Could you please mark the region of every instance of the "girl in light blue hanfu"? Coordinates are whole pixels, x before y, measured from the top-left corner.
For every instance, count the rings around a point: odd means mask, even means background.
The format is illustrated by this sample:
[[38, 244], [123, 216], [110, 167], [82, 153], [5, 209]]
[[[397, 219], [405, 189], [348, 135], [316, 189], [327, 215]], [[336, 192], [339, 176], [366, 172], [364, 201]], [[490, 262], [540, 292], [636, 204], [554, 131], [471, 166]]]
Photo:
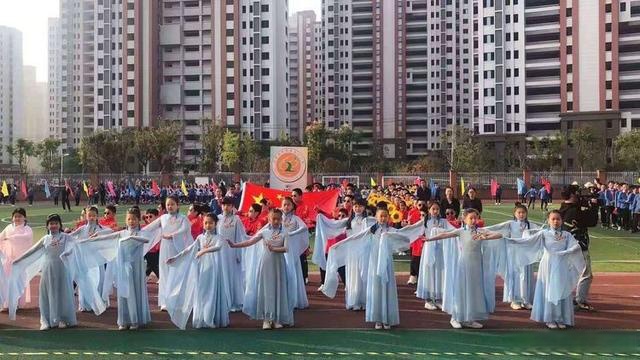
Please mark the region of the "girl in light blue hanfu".
[[[503, 302], [509, 302], [512, 309], [516, 310], [532, 308], [535, 286], [535, 281], [533, 264], [522, 266], [516, 266], [514, 261], [515, 257], [516, 246], [511, 245], [505, 238], [496, 242], [501, 252], [497, 271], [501, 274], [504, 280]], [[483, 228], [488, 231], [495, 231], [500, 233], [506, 238], [521, 238], [525, 231], [532, 231], [540, 228], [536, 225], [530, 223], [527, 218], [528, 212], [527, 207], [521, 204], [516, 204], [514, 211], [514, 219], [498, 224]]]
[[[444, 267], [445, 263], [444, 261], [443, 244], [440, 242], [429, 242], [423, 245], [422, 251], [420, 267], [416, 292], [417, 297], [426, 300], [424, 307], [428, 310], [437, 310], [442, 308], [443, 282]], [[424, 223], [424, 235], [428, 237], [434, 234], [438, 231], [450, 231], [456, 229], [445, 219], [440, 217], [440, 205], [436, 202], [429, 204], [428, 213], [428, 218]]]
[[383, 329], [388, 330], [400, 322], [396, 282], [393, 265], [393, 253], [409, 247], [410, 243], [419, 237], [423, 231], [422, 227], [424, 226], [422, 221], [399, 230], [389, 226], [389, 213], [385, 203], [378, 205], [376, 213], [376, 223], [363, 231], [337, 243], [330, 248], [327, 261], [327, 271], [323, 293], [331, 298], [335, 297], [337, 286], [337, 271], [339, 267], [345, 265], [349, 254], [367, 252], [362, 249], [369, 248], [367, 262], [366, 302], [365, 321], [375, 323], [375, 330]]
[[579, 244], [569, 232], [562, 230], [563, 219], [559, 211], [553, 210], [548, 215], [547, 221], [550, 227], [529, 236], [525, 233], [525, 237], [521, 239], [508, 239], [509, 243], [515, 245], [515, 262], [517, 266], [524, 266], [540, 261], [531, 316], [532, 320], [544, 323], [551, 329], [563, 329], [574, 324], [574, 308], [571, 295], [585, 266], [584, 258]]
[[[316, 230], [313, 255], [312, 260], [321, 270], [326, 271], [326, 265], [325, 248], [327, 239], [335, 238], [342, 233], [346, 232], [347, 238], [368, 229], [376, 223], [375, 218], [366, 215], [365, 208], [366, 202], [361, 199], [355, 202], [353, 206], [353, 214], [348, 218], [340, 220], [329, 219], [322, 214], [318, 214], [316, 221]], [[348, 253], [345, 263], [345, 302], [347, 310], [360, 310], [365, 308], [366, 304], [366, 286], [367, 264], [369, 248], [366, 247], [357, 252]], [[337, 284], [337, 279], [330, 279], [329, 282]], [[324, 281], [319, 290], [322, 291], [324, 287]], [[325, 282], [327, 281], [325, 274]]]
[[290, 305], [297, 309], [306, 309], [309, 305], [306, 290], [305, 281], [303, 277], [300, 259], [301, 254], [309, 247], [309, 239], [308, 228], [302, 219], [294, 214], [295, 208], [295, 204], [291, 197], [285, 197], [282, 202], [282, 209], [283, 215], [282, 224], [286, 231], [288, 236], [288, 250], [285, 255], [287, 266], [288, 283], [290, 287]]
[[234, 243], [240, 243], [247, 239], [245, 228], [239, 216], [234, 213], [234, 199], [230, 197], [225, 197], [222, 201], [222, 213], [218, 215], [217, 232], [224, 242], [220, 252], [222, 257], [226, 263], [225, 268], [228, 269], [225, 273], [227, 277], [226, 283], [228, 284], [231, 298], [230, 308], [232, 312], [236, 312], [242, 309], [245, 287], [244, 268], [242, 253], [239, 249], [233, 249], [226, 245], [228, 240]]
[[61, 232], [62, 221], [59, 215], [53, 214], [48, 216], [46, 223], [48, 233], [21, 256], [13, 262], [13, 267], [8, 283], [8, 298], [9, 316], [11, 320], [15, 320], [16, 311], [19, 299], [22, 295], [33, 277], [40, 273], [39, 300], [41, 330], [47, 330], [52, 327], [63, 328], [77, 325], [72, 278], [60, 257], [61, 254], [75, 246], [74, 240], [67, 234]]
[[167, 303], [168, 312], [173, 323], [181, 329], [185, 329], [191, 312], [193, 312], [192, 323], [193, 328], [212, 328], [225, 327], [229, 326], [230, 296], [227, 272], [233, 270], [226, 267], [227, 263], [218, 250], [227, 245], [217, 233], [216, 226], [219, 218], [213, 213], [208, 213], [203, 217], [204, 233], [198, 236], [195, 242], [177, 255], [167, 260], [171, 268], [170, 293]]
[[187, 217], [179, 213], [179, 201], [178, 197], [174, 195], [169, 195], [165, 201], [167, 213], [161, 216], [145, 227], [146, 231], [153, 232], [161, 228], [161, 236], [159, 260], [159, 266], [160, 276], [158, 290], [158, 304], [162, 310], [166, 310], [166, 298], [169, 296], [168, 291], [168, 286], [169, 268], [166, 262], [167, 259], [176, 255], [194, 242], [191, 233], [191, 227], [190, 222]]
[[[135, 330], [147, 324], [151, 321], [146, 283], [146, 265], [144, 259], [145, 252], [149, 249], [152, 242], [159, 241], [159, 230], [152, 232], [147, 229], [140, 230], [140, 209], [132, 208], [127, 211], [126, 218], [127, 229], [121, 231], [80, 240], [74, 248], [62, 254], [62, 258], [69, 268], [74, 268], [75, 278], [79, 280], [78, 285], [79, 290], [87, 294], [89, 299], [99, 298], [99, 294], [96, 290], [97, 286], [96, 278], [89, 275], [94, 268], [103, 268], [106, 263], [111, 264], [117, 291], [118, 318], [117, 323], [119, 330]], [[105, 302], [93, 301], [89, 304], [94, 311], [98, 315], [106, 310]], [[110, 288], [112, 284], [104, 284]]]
[[253, 319], [263, 320], [263, 330], [279, 329], [286, 325], [294, 326], [293, 306], [291, 303], [285, 254], [288, 250], [289, 242], [288, 234], [282, 223], [283, 213], [278, 209], [271, 209], [269, 215], [269, 224], [260, 230], [249, 240], [239, 243], [234, 243], [228, 240], [228, 245], [233, 248], [243, 248], [247, 247], [245, 257], [254, 266], [247, 268], [248, 276], [247, 288], [244, 299], [243, 312]]
[[458, 329], [466, 327], [479, 329], [484, 326], [476, 320], [488, 320], [489, 313], [493, 311], [491, 303], [486, 297], [487, 290], [496, 291], [486, 281], [483, 271], [483, 257], [482, 240], [500, 239], [503, 235], [477, 229], [476, 224], [479, 218], [479, 212], [474, 209], [466, 209], [463, 213], [464, 226], [459, 229], [426, 237], [424, 241], [433, 241], [446, 239], [457, 243], [459, 247], [459, 252], [453, 285], [445, 291], [450, 292], [451, 304], [443, 309], [452, 316], [450, 322], [452, 327]]
[[[113, 232], [110, 228], [102, 227], [98, 222], [98, 207], [92, 206], [85, 210], [85, 218], [87, 222], [86, 224], [79, 227], [68, 235], [72, 237], [77, 241], [100, 235], [108, 234]], [[88, 298], [83, 291], [79, 290], [78, 293], [78, 310], [82, 312], [89, 311], [93, 308], [91, 304], [93, 300]], [[105, 268], [102, 266], [90, 269], [90, 276], [99, 280], [94, 282], [98, 284], [97, 287], [101, 291], [104, 283], [105, 273]], [[79, 282], [74, 277], [74, 281]]]

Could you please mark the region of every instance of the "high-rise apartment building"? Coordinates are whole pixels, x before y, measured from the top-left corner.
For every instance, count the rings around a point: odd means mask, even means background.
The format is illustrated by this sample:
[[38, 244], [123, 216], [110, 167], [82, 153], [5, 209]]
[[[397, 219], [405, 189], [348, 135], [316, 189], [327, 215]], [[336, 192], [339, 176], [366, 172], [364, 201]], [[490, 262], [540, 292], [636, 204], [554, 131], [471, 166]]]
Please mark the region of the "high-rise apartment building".
[[316, 120], [316, 45], [316, 15], [314, 11], [301, 11], [290, 17], [289, 22], [289, 77], [290, 91], [289, 95], [290, 107], [290, 137], [302, 140], [305, 126]]
[[0, 26], [0, 162], [4, 164], [10, 164], [15, 162], [8, 153], [6, 147], [13, 144], [20, 134], [24, 119], [23, 96], [23, 68], [22, 45], [22, 33], [16, 29], [3, 26]]

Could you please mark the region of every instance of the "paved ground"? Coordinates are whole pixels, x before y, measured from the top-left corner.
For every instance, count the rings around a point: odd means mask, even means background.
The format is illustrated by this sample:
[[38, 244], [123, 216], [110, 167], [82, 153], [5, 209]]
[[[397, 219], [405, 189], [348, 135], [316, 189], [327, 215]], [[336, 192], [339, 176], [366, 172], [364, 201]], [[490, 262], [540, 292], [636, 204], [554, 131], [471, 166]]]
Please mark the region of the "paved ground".
[[[592, 313], [580, 312], [576, 313], [576, 329], [602, 330], [640, 329], [640, 273], [598, 273], [595, 277], [591, 293], [591, 300], [597, 311]], [[372, 326], [364, 322], [364, 312], [344, 311], [344, 293], [340, 290], [335, 299], [330, 299], [317, 292], [318, 276], [314, 273], [307, 288], [311, 307], [295, 312], [296, 329], [368, 329]], [[399, 329], [450, 329], [449, 322], [450, 317], [442, 312], [431, 312], [424, 310], [422, 301], [413, 295], [414, 289], [406, 285], [406, 275], [398, 275], [401, 322]], [[499, 301], [496, 312], [484, 323], [487, 329], [537, 329], [543, 326], [529, 320], [529, 312], [525, 310], [515, 311]], [[18, 311], [17, 322], [10, 321], [5, 313], [0, 315], [0, 329], [37, 329], [39, 325], [39, 310], [34, 306]], [[114, 329], [116, 322], [117, 313], [115, 308], [110, 308], [102, 315], [98, 317], [91, 313], [79, 313], [80, 328], [103, 329]], [[175, 329], [166, 313], [155, 310], [157, 287], [153, 280], [148, 285], [151, 304], [153, 308], [151, 329]], [[254, 329], [261, 325], [240, 313], [231, 315], [231, 328], [245, 328]], [[37, 303], [38, 278], [32, 281], [32, 293]], [[497, 300], [502, 298], [502, 287], [500, 282], [496, 291]]]

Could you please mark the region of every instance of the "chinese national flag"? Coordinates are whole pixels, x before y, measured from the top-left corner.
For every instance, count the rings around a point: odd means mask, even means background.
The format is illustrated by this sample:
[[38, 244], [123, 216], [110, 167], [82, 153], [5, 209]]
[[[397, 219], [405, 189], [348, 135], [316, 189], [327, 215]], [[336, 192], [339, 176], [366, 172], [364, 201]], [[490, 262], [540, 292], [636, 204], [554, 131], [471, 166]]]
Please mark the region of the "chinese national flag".
[[[272, 203], [274, 207], [280, 207], [283, 197], [292, 196], [290, 192], [267, 188], [251, 183], [245, 183], [239, 211], [243, 213], [247, 212], [251, 204], [258, 203], [263, 199], [268, 199]], [[335, 190], [316, 192], [307, 192], [303, 193], [302, 200], [303, 204], [308, 210], [306, 217], [302, 219], [305, 223], [310, 224], [314, 223], [317, 213], [314, 209], [316, 206], [327, 213], [333, 213], [336, 207], [339, 194], [339, 190]]]

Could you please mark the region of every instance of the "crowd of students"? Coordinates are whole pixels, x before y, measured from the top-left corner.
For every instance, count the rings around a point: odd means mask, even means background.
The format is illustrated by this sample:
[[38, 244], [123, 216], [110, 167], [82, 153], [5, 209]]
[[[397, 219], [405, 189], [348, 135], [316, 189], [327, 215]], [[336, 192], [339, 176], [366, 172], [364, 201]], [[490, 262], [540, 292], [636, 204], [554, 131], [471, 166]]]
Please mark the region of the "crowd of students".
[[[0, 235], [2, 256], [0, 301], [14, 320], [17, 308], [31, 301], [28, 282], [40, 272], [39, 304], [42, 330], [76, 325], [74, 294], [78, 297], [78, 311], [105, 312], [113, 289], [117, 290], [118, 328], [135, 330], [151, 322], [146, 280], [153, 273], [159, 284], [157, 307], [168, 312], [174, 324], [184, 330], [190, 318], [193, 328], [229, 326], [229, 313], [240, 311], [261, 322], [264, 330], [294, 325], [294, 312], [307, 308], [308, 256], [321, 270], [321, 291], [332, 299], [341, 281], [345, 288], [345, 308], [352, 311], [365, 310], [365, 320], [378, 329], [388, 329], [399, 324], [399, 308], [393, 262], [394, 253], [410, 250], [411, 260], [409, 284], [416, 286], [416, 296], [425, 301], [425, 310], [449, 313], [452, 328], [479, 328], [495, 309], [495, 276], [505, 279], [504, 300], [514, 309], [531, 309], [531, 318], [553, 329], [574, 325], [573, 290], [586, 265], [580, 247], [570, 232], [564, 231], [561, 212], [550, 210], [545, 227], [540, 228], [527, 220], [528, 206], [515, 204], [513, 219], [486, 228], [481, 216], [483, 205], [472, 186], [460, 202], [451, 188], [427, 187], [424, 181], [411, 186], [393, 184], [358, 191], [352, 184], [345, 185], [334, 212], [325, 213], [302, 202], [303, 190], [296, 189], [278, 205], [266, 200], [251, 205], [247, 213], [239, 213], [239, 187], [226, 191], [220, 187], [199, 198], [197, 190], [186, 215], [180, 214], [181, 198], [169, 191], [158, 206], [143, 211], [136, 205], [127, 210], [125, 224], [116, 223], [117, 206], [107, 204], [101, 217], [93, 201], [77, 221], [65, 229], [61, 216], [53, 214], [46, 219], [47, 234], [32, 247], [33, 237], [24, 208], [14, 209], [11, 223]], [[602, 190], [606, 201], [604, 213], [610, 224], [628, 225], [628, 212], [607, 209], [630, 201], [628, 186], [611, 184]], [[309, 250], [309, 232], [315, 236], [314, 248]], [[324, 188], [318, 183], [304, 190], [318, 191]], [[536, 279], [532, 265], [540, 262]]]

